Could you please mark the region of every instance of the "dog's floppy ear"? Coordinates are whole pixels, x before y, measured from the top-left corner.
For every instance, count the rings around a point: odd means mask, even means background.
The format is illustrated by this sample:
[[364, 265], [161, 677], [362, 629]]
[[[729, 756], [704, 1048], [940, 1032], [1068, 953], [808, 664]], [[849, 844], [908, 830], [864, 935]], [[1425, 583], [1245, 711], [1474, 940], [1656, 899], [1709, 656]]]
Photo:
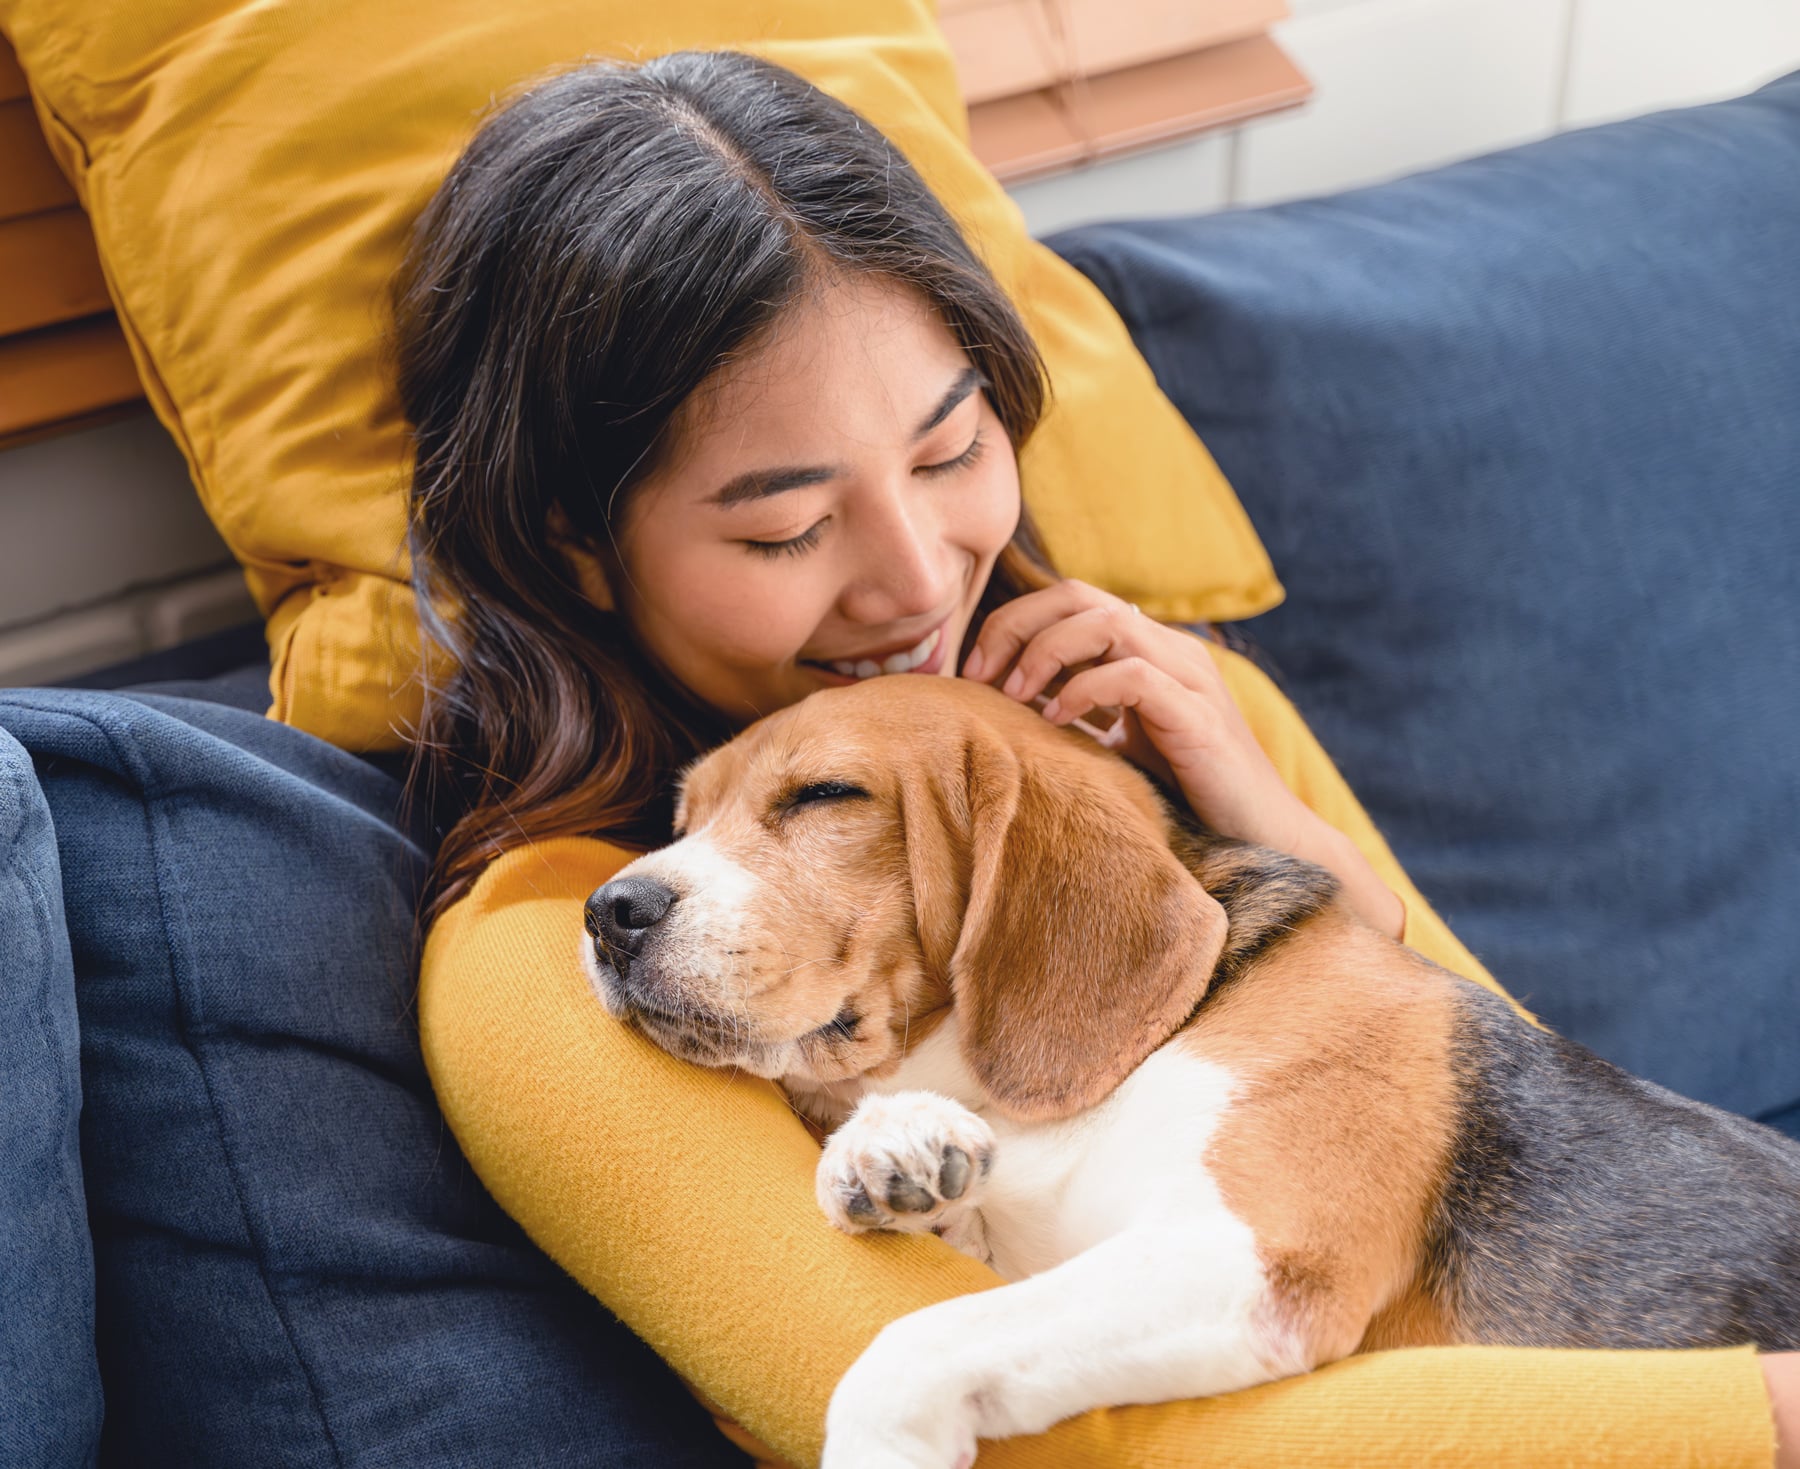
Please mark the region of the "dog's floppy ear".
[[1158, 809], [1141, 777], [1113, 756], [1077, 749], [1061, 738], [1010, 746], [994, 729], [978, 727], [971, 735], [964, 763], [970, 838], [967, 905], [949, 969], [964, 1057], [997, 1106], [1018, 1120], [1045, 1121], [1070, 1115], [1100, 1102], [1187, 1019], [1204, 994], [1225, 942], [1227, 915], [1169, 849]]

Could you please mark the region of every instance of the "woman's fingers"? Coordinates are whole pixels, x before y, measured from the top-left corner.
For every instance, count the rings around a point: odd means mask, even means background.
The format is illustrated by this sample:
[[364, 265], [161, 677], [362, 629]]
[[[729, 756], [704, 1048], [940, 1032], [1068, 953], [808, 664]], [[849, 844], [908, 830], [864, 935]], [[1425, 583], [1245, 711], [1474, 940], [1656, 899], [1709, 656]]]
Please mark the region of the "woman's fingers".
[[1199, 639], [1151, 619], [1120, 599], [1076, 581], [1015, 600], [993, 613], [965, 667], [965, 675], [1000, 685], [1008, 695], [1025, 703], [1037, 697], [1064, 671], [1095, 663], [1141, 655], [1196, 692], [1210, 693], [1220, 681], [1214, 663]]
[[1143, 654], [1143, 629], [1131, 627], [1132, 622], [1153, 625], [1127, 607], [1100, 606], [1078, 611], [1041, 630], [1026, 643], [1001, 687], [1006, 694], [1021, 701], [1029, 701], [1044, 691], [1059, 674], [1079, 666]]
[[[1291, 852], [1296, 809], [1305, 814], [1225, 695], [1223, 703], [1192, 690], [1141, 659], [1129, 658], [1092, 667], [1073, 676], [1042, 712], [1051, 722], [1065, 726], [1097, 706], [1122, 706], [1128, 732], [1121, 753], [1180, 790], [1196, 815], [1219, 832]], [[1140, 733], [1146, 749], [1135, 748]]]
[[964, 676], [993, 684], [1012, 666], [1024, 648], [1045, 629], [1076, 614], [1110, 604], [1127, 611], [1130, 605], [1084, 582], [1068, 579], [1048, 588], [1022, 595], [1002, 605], [987, 617], [963, 670]]
[[1148, 728], [1164, 730], [1179, 729], [1204, 743], [1203, 728], [1213, 722], [1207, 719], [1204, 703], [1193, 690], [1141, 656], [1130, 656], [1091, 667], [1071, 676], [1042, 712], [1053, 724], [1064, 725], [1101, 707], [1116, 707], [1132, 711]]

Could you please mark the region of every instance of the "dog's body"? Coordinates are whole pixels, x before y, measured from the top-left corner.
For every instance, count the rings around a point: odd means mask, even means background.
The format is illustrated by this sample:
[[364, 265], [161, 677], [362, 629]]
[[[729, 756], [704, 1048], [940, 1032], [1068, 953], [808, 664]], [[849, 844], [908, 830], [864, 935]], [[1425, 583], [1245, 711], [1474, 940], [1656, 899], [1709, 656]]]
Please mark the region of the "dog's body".
[[1800, 1148], [1769, 1130], [1668, 1094], [1527, 1023], [1505, 1000], [1434, 965], [1352, 917], [1323, 869], [1212, 835], [1179, 816], [1130, 767], [986, 690], [945, 680], [890, 678], [830, 693], [764, 722], [692, 771], [681, 802], [687, 837], [632, 866], [590, 900], [585, 964], [604, 1002], [677, 1054], [773, 1076], [833, 1132], [817, 1172], [820, 1204], [842, 1229], [932, 1230], [1014, 1283], [926, 1309], [887, 1328], [840, 1383], [828, 1421], [827, 1465], [957, 1465], [972, 1459], [975, 1438], [1037, 1431], [1088, 1407], [1230, 1392], [1377, 1347], [1465, 1342], [1624, 1347], [1741, 1343], [1800, 1348]]

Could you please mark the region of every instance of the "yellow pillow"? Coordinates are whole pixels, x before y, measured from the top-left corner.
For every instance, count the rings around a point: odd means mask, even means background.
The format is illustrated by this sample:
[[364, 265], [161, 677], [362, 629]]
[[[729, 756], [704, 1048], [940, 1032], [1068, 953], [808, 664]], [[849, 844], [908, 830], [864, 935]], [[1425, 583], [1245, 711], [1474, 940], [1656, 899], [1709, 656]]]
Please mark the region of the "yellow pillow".
[[530, 78], [590, 56], [639, 57], [679, 48], [744, 48], [792, 69], [860, 110], [899, 145], [957, 217], [1023, 312], [1050, 365], [1055, 402], [1022, 462], [1027, 497], [1058, 563], [1170, 619], [1234, 619], [1272, 607], [1281, 594], [1250, 524], [1205, 450], [1160, 392], [1117, 317], [1085, 278], [1026, 236], [1019, 213], [966, 149], [965, 118], [949, 56], [927, 0], [538, 0], [526, 7], [458, 0], [418, 8], [345, 0], [0, 0], [0, 25], [18, 50], [47, 130], [92, 219], [108, 280], [154, 408], [182, 446], [202, 498], [270, 619], [273, 716], [350, 748], [392, 747], [417, 706], [411, 678], [417, 644], [402, 548], [408, 451], [384, 349], [387, 289], [415, 215], [490, 105]]

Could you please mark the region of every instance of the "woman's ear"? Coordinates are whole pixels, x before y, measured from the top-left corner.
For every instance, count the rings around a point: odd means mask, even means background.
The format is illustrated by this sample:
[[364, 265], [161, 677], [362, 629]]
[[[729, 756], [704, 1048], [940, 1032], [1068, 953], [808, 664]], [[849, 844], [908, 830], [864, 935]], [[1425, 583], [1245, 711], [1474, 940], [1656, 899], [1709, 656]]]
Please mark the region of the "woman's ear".
[[1224, 911], [1168, 847], [1159, 808], [1142, 777], [1114, 756], [1072, 748], [1061, 739], [1012, 745], [991, 728], [976, 732], [964, 763], [970, 824], [969, 899], [950, 969], [962, 1050], [977, 1079], [1007, 1115], [1038, 1122], [1069, 1116], [1098, 1103], [1187, 1020], [1204, 995], [1224, 945], [1228, 922]]
[[550, 510], [547, 525], [549, 545], [563, 559], [582, 594], [590, 603], [601, 610], [614, 611], [616, 606], [608, 577], [606, 563], [574, 529], [560, 504], [553, 504]]

